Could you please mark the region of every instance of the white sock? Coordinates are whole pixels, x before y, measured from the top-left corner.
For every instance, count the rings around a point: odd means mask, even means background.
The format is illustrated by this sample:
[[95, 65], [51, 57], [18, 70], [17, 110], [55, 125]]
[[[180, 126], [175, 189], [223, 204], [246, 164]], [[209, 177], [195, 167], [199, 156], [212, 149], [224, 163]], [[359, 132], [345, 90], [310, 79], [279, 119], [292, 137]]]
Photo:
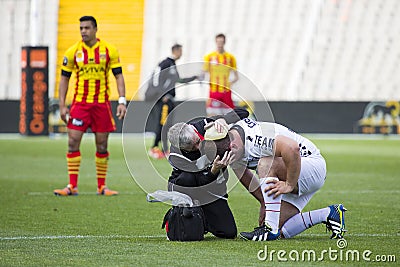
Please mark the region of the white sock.
[[268, 177], [260, 179], [260, 183], [261, 189], [263, 194], [265, 205], [265, 224], [269, 225], [272, 229], [272, 233], [275, 234], [278, 232], [279, 228], [279, 222], [281, 203], [282, 195], [279, 195], [277, 198], [273, 199], [273, 194], [270, 196], [267, 195], [268, 192], [264, 192], [264, 190], [268, 185], [269, 182], [273, 180], [278, 180], [278, 178], [274, 177]]
[[299, 234], [309, 228], [317, 224], [319, 224], [326, 220], [330, 212], [330, 208], [328, 207], [326, 208], [320, 209], [302, 213], [299, 213], [288, 219], [282, 227], [282, 233], [285, 238], [290, 238], [295, 236]]

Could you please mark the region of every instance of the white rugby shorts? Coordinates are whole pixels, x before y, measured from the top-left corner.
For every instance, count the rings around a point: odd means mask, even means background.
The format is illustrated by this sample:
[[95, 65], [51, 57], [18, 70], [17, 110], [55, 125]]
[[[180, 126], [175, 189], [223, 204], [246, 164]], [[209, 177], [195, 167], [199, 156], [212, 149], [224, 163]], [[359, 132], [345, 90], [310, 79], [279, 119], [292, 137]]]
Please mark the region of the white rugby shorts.
[[322, 155], [318, 154], [316, 155], [312, 155], [308, 157], [301, 157], [301, 168], [300, 175], [298, 181], [299, 192], [296, 194], [288, 193], [290, 194], [283, 194], [282, 201], [285, 201], [295, 206], [301, 211], [305, 207], [312, 197], [323, 185], [325, 181], [326, 177], [326, 164], [325, 160]]

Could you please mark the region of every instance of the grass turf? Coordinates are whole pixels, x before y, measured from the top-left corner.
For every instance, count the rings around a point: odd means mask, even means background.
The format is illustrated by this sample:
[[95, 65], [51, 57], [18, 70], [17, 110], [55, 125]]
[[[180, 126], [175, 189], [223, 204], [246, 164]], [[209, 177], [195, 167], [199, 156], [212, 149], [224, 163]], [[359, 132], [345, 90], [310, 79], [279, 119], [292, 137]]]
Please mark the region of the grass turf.
[[[278, 259], [277, 253], [273, 254], [274, 264], [293, 265], [342, 265], [346, 264], [364, 266], [371, 263], [378, 265], [383, 263], [372, 262], [376, 255], [387, 256], [385, 261], [393, 261], [392, 255], [396, 256], [396, 264], [399, 260], [400, 238], [399, 218], [400, 188], [398, 180], [400, 175], [400, 140], [351, 140], [313, 139], [327, 159], [328, 177], [324, 186], [312, 199], [304, 211], [320, 208], [335, 203], [343, 202], [349, 210], [346, 214], [346, 227], [349, 231], [346, 237], [347, 247], [339, 251], [335, 240], [330, 240], [323, 225], [315, 226], [295, 238], [266, 243], [248, 242], [239, 239], [231, 240], [221, 240], [208, 234], [203, 242], [168, 242], [160, 226], [164, 213], [170, 207], [165, 204], [151, 204], [146, 202], [146, 195], [131, 177], [125, 163], [120, 135], [113, 135], [109, 142], [110, 159], [109, 164], [108, 187], [121, 192], [117, 197], [102, 197], [95, 194], [96, 187], [93, 137], [86, 134], [81, 145], [82, 159], [79, 182], [80, 195], [76, 197], [54, 197], [52, 189], [64, 187], [67, 182], [65, 154], [67, 141], [65, 136], [57, 139], [41, 138], [0, 138], [0, 150], [2, 157], [0, 164], [0, 266], [27, 266], [48, 265], [65, 266], [128, 266], [246, 266], [270, 264], [270, 257], [263, 262], [256, 255], [267, 246], [268, 252], [282, 250], [287, 254], [280, 254], [287, 262]], [[236, 219], [239, 232], [251, 230], [257, 223], [259, 205], [238, 183], [230, 193], [229, 203]], [[333, 260], [326, 253], [322, 262], [309, 260], [301, 261], [302, 251], [315, 250], [317, 260], [322, 251], [336, 248], [339, 259]], [[132, 154], [137, 167], [134, 175], [151, 179], [149, 170], [139, 166], [145, 166], [149, 158]], [[151, 161], [164, 176], [169, 174], [170, 168], [166, 160]], [[359, 250], [361, 259], [346, 261], [345, 254], [349, 250]], [[362, 256], [363, 250], [371, 250], [370, 262], [363, 261]], [[299, 262], [292, 260], [297, 254], [289, 255], [293, 249], [301, 253]], [[134, 145], [143, 143], [143, 138], [132, 137]]]

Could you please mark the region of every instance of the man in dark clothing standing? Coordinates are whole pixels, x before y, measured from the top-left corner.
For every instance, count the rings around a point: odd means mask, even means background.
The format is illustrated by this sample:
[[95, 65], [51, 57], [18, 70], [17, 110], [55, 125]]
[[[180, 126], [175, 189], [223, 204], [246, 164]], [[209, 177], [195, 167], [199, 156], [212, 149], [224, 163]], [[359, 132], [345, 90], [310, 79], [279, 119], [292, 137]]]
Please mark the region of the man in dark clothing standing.
[[[172, 110], [175, 106], [174, 99], [176, 94], [175, 91], [175, 83], [187, 83], [195, 80], [198, 76], [194, 76], [187, 78], [180, 78], [175, 62], [182, 56], [182, 45], [178, 44], [174, 44], [171, 49], [173, 54], [160, 62], [152, 77], [152, 80], [148, 81], [155, 87], [159, 88], [161, 94], [153, 108], [153, 112], [156, 112], [158, 122], [155, 134], [156, 136], [152, 147], [149, 152], [149, 155], [153, 158], [157, 159], [164, 158], [168, 151], [167, 136], [162, 136], [162, 132], [166, 134], [168, 129], [162, 130], [163, 126], [169, 128], [168, 122], [172, 119], [167, 119]], [[163, 140], [163, 150], [158, 147], [161, 140]]]

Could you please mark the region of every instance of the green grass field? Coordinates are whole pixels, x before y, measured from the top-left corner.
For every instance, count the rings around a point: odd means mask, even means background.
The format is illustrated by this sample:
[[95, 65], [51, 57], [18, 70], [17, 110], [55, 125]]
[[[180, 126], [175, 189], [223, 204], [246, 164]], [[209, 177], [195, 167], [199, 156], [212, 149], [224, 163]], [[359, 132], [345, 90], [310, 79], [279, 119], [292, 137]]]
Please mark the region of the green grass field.
[[[347, 208], [346, 226], [349, 231], [346, 236], [347, 248], [339, 250], [335, 240], [331, 240], [323, 225], [315, 226], [295, 238], [266, 243], [248, 242], [241, 240], [221, 240], [208, 234], [203, 242], [168, 242], [161, 227], [161, 222], [168, 205], [159, 203], [146, 203], [146, 195], [132, 179], [125, 162], [120, 135], [112, 135], [109, 144], [110, 157], [108, 186], [112, 189], [121, 191], [119, 196], [106, 198], [95, 194], [96, 187], [93, 136], [85, 136], [81, 147], [82, 159], [79, 183], [80, 195], [75, 197], [57, 197], [52, 194], [52, 189], [64, 187], [67, 183], [65, 154], [67, 141], [65, 137], [53, 139], [45, 138], [27, 138], [7, 135], [0, 137], [0, 203], [0, 266], [37, 266], [41, 265], [66, 266], [226, 266], [285, 265], [353, 265], [396, 266], [400, 260], [400, 195], [400, 139], [356, 140], [311, 138], [319, 147], [326, 158], [328, 167], [328, 178], [323, 188], [313, 198], [304, 211], [315, 209], [336, 203], [344, 203]], [[238, 183], [230, 193], [229, 202], [235, 216], [239, 231], [247, 231], [256, 226], [259, 205]], [[315, 250], [318, 259], [322, 250], [338, 250], [339, 259], [333, 260], [326, 253], [322, 262], [308, 260], [295, 262], [288, 255], [293, 249], [301, 253], [307, 250]], [[152, 180], [146, 167], [149, 158], [133, 154], [133, 159], [138, 167], [134, 173], [139, 177]], [[261, 262], [256, 255], [267, 246], [268, 252], [282, 250], [286, 251], [286, 255], [280, 254], [288, 262], [281, 262], [274, 253], [272, 264], [269, 258]], [[151, 161], [163, 175], [168, 176], [170, 168], [166, 160]], [[349, 250], [357, 250], [360, 254], [360, 260], [345, 261], [345, 253]], [[361, 258], [364, 250], [371, 250], [370, 263]], [[377, 256], [388, 261], [394, 261], [392, 254], [397, 262], [372, 262]], [[143, 143], [143, 138], [133, 137], [133, 143]], [[343, 252], [341, 261], [339, 251]]]

